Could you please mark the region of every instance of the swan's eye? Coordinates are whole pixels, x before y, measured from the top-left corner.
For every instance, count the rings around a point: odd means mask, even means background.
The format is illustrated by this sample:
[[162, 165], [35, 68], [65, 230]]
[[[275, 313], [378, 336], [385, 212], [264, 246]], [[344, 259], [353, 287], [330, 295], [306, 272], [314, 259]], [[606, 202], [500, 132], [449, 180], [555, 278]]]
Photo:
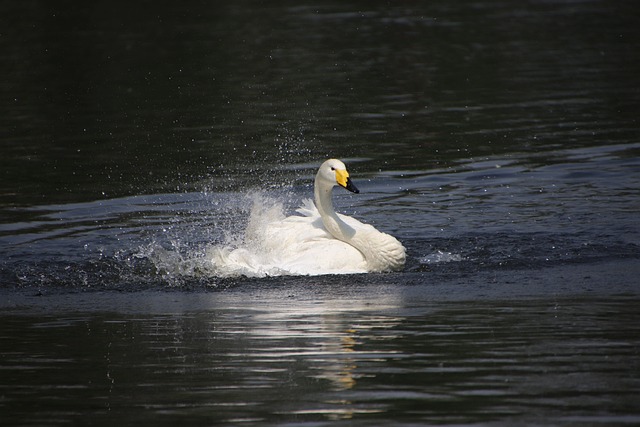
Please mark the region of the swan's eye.
[[335, 169], [332, 165], [331, 170], [334, 171], [335, 171]]

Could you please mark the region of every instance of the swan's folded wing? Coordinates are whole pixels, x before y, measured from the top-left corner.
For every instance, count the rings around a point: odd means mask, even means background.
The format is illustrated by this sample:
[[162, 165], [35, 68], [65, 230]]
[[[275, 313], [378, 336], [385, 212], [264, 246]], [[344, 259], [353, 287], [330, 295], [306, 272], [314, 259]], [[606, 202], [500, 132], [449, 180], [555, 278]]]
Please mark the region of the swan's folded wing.
[[406, 251], [402, 244], [394, 237], [386, 233], [381, 232], [371, 225], [363, 223], [354, 218], [343, 215], [338, 215], [341, 219], [356, 231], [353, 244], [363, 252], [368, 263], [368, 271], [376, 272], [385, 271], [396, 271], [402, 269], [406, 261]]

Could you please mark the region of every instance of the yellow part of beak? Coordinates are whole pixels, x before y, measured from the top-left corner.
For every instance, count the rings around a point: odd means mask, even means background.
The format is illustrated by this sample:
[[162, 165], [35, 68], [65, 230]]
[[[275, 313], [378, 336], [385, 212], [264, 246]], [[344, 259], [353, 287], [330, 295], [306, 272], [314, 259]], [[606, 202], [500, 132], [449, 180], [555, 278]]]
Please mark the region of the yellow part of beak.
[[345, 188], [347, 187], [347, 180], [349, 177], [349, 173], [345, 170], [337, 170], [339, 169], [335, 170], [337, 184]]

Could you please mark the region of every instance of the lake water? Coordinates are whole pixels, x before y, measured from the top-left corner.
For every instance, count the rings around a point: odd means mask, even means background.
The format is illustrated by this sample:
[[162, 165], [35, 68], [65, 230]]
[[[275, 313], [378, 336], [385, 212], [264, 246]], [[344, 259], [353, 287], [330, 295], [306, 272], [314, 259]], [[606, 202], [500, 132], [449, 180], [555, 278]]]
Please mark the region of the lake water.
[[[262, 425], [640, 425], [640, 94], [639, 7], [632, 1], [539, 1], [520, 4], [499, 0], [491, 2], [372, 3], [368, 2], [212, 2], [114, 6], [112, 2], [16, 2], [0, 4], [0, 242], [0, 416], [3, 425], [225, 424]], [[217, 277], [206, 254], [212, 245], [239, 245], [256, 199], [292, 212], [311, 193], [315, 169], [329, 156], [344, 159], [361, 194], [334, 190], [337, 208], [399, 238], [407, 249], [407, 265], [402, 273], [272, 278]]]

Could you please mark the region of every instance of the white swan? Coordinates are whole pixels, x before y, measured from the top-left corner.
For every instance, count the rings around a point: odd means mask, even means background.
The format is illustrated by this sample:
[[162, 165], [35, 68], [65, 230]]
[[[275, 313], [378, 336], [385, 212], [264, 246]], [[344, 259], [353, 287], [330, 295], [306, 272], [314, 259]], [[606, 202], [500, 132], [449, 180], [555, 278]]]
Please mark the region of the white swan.
[[[254, 212], [245, 233], [244, 247], [235, 249], [217, 248], [211, 253], [214, 269], [218, 274], [226, 276], [237, 275], [255, 276], [341, 274], [392, 271], [401, 270], [405, 263], [405, 248], [397, 239], [355, 219], [335, 212], [332, 201], [332, 189], [336, 184], [355, 193], [359, 192], [352, 182], [343, 162], [335, 158], [324, 162], [316, 174], [314, 186], [315, 205], [308, 199], [298, 211], [303, 216], [295, 215], [284, 218], [278, 209], [265, 216], [265, 207], [261, 205]], [[262, 220], [266, 216], [270, 218], [266, 223]]]

